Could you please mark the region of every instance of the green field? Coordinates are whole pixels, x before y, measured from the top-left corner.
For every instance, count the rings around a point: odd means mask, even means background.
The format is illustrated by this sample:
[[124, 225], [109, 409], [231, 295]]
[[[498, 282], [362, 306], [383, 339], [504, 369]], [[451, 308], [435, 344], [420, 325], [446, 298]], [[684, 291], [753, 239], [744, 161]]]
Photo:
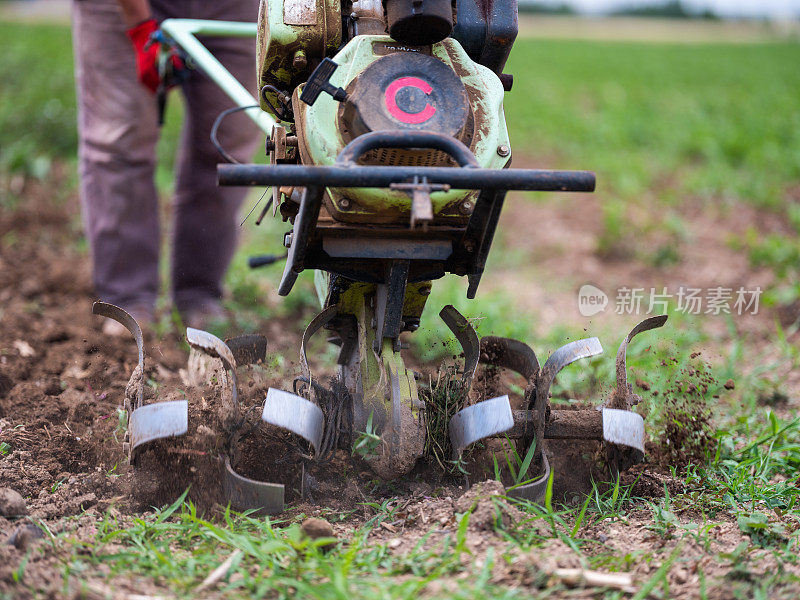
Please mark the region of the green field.
[[[757, 319], [737, 320], [735, 316], [685, 316], [673, 311], [665, 333], [635, 342], [630, 351], [634, 374], [651, 382], [650, 390], [640, 389], [653, 442], [664, 447], [666, 436], [688, 431], [708, 413], [713, 422], [687, 442], [693, 461], [672, 474], [678, 483], [661, 498], [635, 499], [623, 485], [589, 497], [583, 506], [521, 506], [531, 519], [511, 531], [499, 527], [499, 541], [478, 557], [464, 544], [469, 515], [462, 517], [451, 536], [432, 549], [421, 544], [399, 557], [368, 536], [396, 518], [397, 506], [388, 501], [360, 506], [372, 516], [350, 534], [347, 542], [328, 554], [300, 538], [297, 525], [232, 515], [219, 522], [203, 520], [186, 503], [133, 518], [109, 514], [90, 537], [77, 537], [68, 526], [51, 540], [65, 590], [85, 573], [96, 574], [111, 584], [145, 578], [160, 592], [188, 599], [210, 571], [231, 555], [230, 576], [220, 589], [224, 597], [343, 598], [670, 597], [671, 572], [704, 562], [692, 597], [791, 598], [800, 593], [800, 417], [800, 335], [800, 43], [701, 44], [519, 39], [506, 69], [516, 77], [505, 107], [517, 165], [596, 170], [599, 189], [591, 200], [534, 194], [512, 197], [516, 215], [530, 215], [531, 223], [564, 222], [566, 212], [575, 211], [574, 233], [584, 244], [572, 259], [569, 239], [542, 241], [558, 265], [515, 241], [525, 236], [526, 223], [505, 220], [477, 302], [466, 302], [464, 281], [448, 278], [436, 288], [413, 350], [422, 362], [442, 358], [438, 305], [449, 302], [476, 319], [478, 332], [520, 337], [546, 355], [563, 341], [600, 332], [609, 356], [634, 319], [581, 319], [574, 310], [575, 291], [595, 263], [608, 272], [609, 285], [763, 285], [763, 310]], [[76, 160], [75, 107], [69, 30], [65, 27], [0, 23], [0, 210], [11, 210], [25, 199], [17, 191], [20, 178], [50, 182], [58, 164], [74, 172]], [[245, 267], [247, 255], [279, 251], [285, 223], [269, 223], [259, 230], [246, 221], [245, 243], [231, 270], [229, 307], [237, 312], [236, 328], [252, 331], [270, 317], [295, 318], [286, 328], [299, 330], [314, 308], [311, 278], [305, 276], [289, 303], [281, 304], [273, 292], [281, 267], [252, 272]], [[602, 589], [581, 596], [546, 578], [521, 584], [492, 578], [494, 568], [552, 548], [554, 543], [584, 568], [615, 572], [638, 572], [638, 594]], [[583, 370], [565, 371], [553, 391], [562, 401], [606, 392], [614, 377], [610, 356]], [[180, 103], [174, 97], [160, 148], [159, 184], [167, 201], [180, 121]], [[594, 534], [627, 527], [647, 531], [647, 550], [606, 552]], [[554, 324], [508, 289], [509, 278], [566, 306]], [[37, 583], [25, 579], [25, 564], [16, 564], [13, 577], [22, 590], [35, 590]], [[698, 391], [699, 373], [709, 373], [711, 384]], [[675, 402], [669, 406], [657, 390], [672, 390]], [[60, 194], [73, 192], [77, 178], [72, 174]], [[584, 201], [596, 219], [578, 218]], [[83, 598], [103, 597], [101, 592], [84, 590]], [[723, 531], [737, 542], [725, 545]], [[722, 386], [735, 379], [735, 391]], [[172, 327], [165, 310], [163, 327]]]

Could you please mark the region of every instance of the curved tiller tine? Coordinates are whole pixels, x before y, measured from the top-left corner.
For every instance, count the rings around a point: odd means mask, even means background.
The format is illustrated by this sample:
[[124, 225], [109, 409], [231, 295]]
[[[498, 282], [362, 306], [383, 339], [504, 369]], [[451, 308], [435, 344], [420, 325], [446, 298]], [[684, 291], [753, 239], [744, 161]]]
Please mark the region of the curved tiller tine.
[[238, 393], [238, 385], [236, 373], [237, 362], [231, 350], [226, 343], [216, 336], [206, 331], [192, 328], [187, 328], [186, 333], [186, 338], [190, 346], [205, 353], [210, 356], [219, 358], [222, 362], [224, 367], [230, 374], [232, 401], [234, 408], [238, 413], [239, 406]]
[[138, 351], [138, 365], [141, 375], [137, 392], [137, 403], [134, 409], [139, 407], [143, 404], [145, 379], [144, 375], [145, 357], [142, 331], [137, 321], [126, 311], [118, 306], [108, 303], [97, 301], [92, 304], [92, 313], [112, 319], [120, 323], [128, 329], [135, 339]]
[[273, 425], [283, 428], [303, 438], [311, 444], [317, 455], [321, 445], [324, 426], [324, 416], [322, 410], [315, 404], [299, 396], [274, 388], [269, 388], [262, 413], [262, 420]]
[[267, 345], [267, 339], [264, 335], [258, 334], [246, 334], [224, 340], [231, 352], [237, 365], [255, 364], [262, 362], [266, 359]]
[[133, 461], [137, 447], [155, 440], [183, 435], [188, 432], [188, 401], [184, 400], [165, 402], [158, 402], [143, 407], [145, 378], [144, 373], [144, 348], [141, 328], [134, 318], [120, 307], [102, 302], [94, 302], [92, 309], [93, 313], [113, 319], [124, 325], [133, 335], [137, 343], [141, 376], [138, 389], [136, 406], [129, 412], [128, 430], [130, 446], [129, 460]]
[[330, 322], [338, 313], [338, 305], [331, 305], [316, 315], [308, 325], [303, 334], [301, 341], [301, 350], [300, 355], [302, 372], [308, 382], [310, 389], [312, 380], [307, 357], [307, 345], [310, 338], [320, 330], [324, 326]]
[[466, 447], [479, 440], [489, 437], [495, 436], [511, 429], [514, 425], [513, 416], [508, 396], [504, 395], [477, 403], [461, 410], [452, 417], [449, 423], [449, 436], [453, 452], [453, 459], [457, 461]]
[[534, 351], [529, 345], [515, 339], [493, 336], [487, 336], [480, 339], [480, 363], [488, 364], [515, 371], [529, 381], [533, 381], [539, 371], [539, 363]]
[[284, 485], [253, 480], [238, 474], [233, 469], [230, 463], [230, 459], [226, 456], [224, 461], [225, 471], [223, 483], [224, 492], [232, 507], [241, 510], [254, 510], [256, 514], [275, 514], [281, 512], [284, 508], [284, 496], [285, 490]]
[[535, 502], [540, 502], [544, 496], [551, 473], [550, 465], [544, 447], [544, 426], [549, 398], [550, 388], [557, 374], [566, 366], [577, 360], [601, 354], [603, 350], [598, 338], [594, 337], [568, 343], [556, 350], [548, 359], [536, 378], [536, 386], [534, 402], [531, 408], [536, 414], [536, 420], [535, 443], [540, 446], [538, 453], [542, 456], [543, 475], [531, 483], [510, 489], [507, 494], [509, 497], [520, 498]]
[[[603, 350], [598, 338], [592, 337], [571, 342], [560, 347], [550, 356], [536, 378], [536, 393], [533, 410], [541, 413], [542, 418], [548, 403], [550, 388], [557, 374], [565, 367], [579, 359], [586, 358], [601, 354]], [[540, 423], [544, 424], [543, 417]]]
[[480, 357], [480, 341], [474, 329], [467, 319], [462, 315], [451, 305], [447, 305], [439, 313], [442, 319], [455, 336], [462, 347], [465, 359], [463, 378], [465, 389], [469, 389], [473, 377]]
[[619, 347], [616, 357], [616, 389], [610, 403], [611, 408], [622, 409], [628, 409], [633, 405], [638, 403], [638, 398], [635, 397], [627, 381], [627, 371], [626, 356], [627, 348], [632, 339], [640, 333], [663, 326], [668, 319], [668, 315], [659, 315], [645, 319], [636, 325], [622, 342]]

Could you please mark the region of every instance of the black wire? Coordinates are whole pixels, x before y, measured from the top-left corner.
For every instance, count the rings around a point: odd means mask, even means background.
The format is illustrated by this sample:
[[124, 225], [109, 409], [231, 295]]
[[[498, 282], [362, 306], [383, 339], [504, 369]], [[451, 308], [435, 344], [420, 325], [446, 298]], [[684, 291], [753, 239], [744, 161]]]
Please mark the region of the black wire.
[[285, 94], [272, 85], [267, 84], [262, 87], [260, 91], [261, 98], [268, 107], [269, 107], [273, 114], [283, 121], [289, 122], [293, 122], [293, 117], [285, 104], [282, 104], [283, 110], [279, 112], [267, 97], [265, 92], [270, 91], [274, 93], [280, 102], [281, 96], [285, 96]]
[[210, 137], [213, 145], [223, 158], [228, 162], [236, 164], [242, 164], [226, 151], [222, 146], [217, 137], [218, 130], [223, 120], [228, 116], [234, 113], [241, 111], [261, 107], [258, 105], [252, 105], [248, 106], [240, 106], [224, 110], [218, 115], [211, 129]]

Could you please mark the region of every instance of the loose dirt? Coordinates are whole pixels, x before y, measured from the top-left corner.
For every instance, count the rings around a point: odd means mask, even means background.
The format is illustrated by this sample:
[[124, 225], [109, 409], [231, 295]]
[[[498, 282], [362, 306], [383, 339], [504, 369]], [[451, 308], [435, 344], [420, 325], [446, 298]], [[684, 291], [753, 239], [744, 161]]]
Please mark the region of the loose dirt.
[[[25, 599], [30, 594], [15, 583], [15, 571], [26, 560], [26, 580], [48, 597], [71, 597], [74, 580], [64, 581], [60, 550], [43, 546], [41, 552], [30, 554], [30, 548], [41, 543], [36, 522], [55, 534], [67, 530], [77, 539], [93, 539], [98, 521], [109, 511], [122, 523], [152, 506], [174, 501], [191, 483], [190, 498], [213, 518], [214, 507], [220, 502], [220, 468], [215, 456], [225, 445], [230, 423], [221, 389], [193, 379], [187, 370], [188, 350], [180, 336], [171, 329], [146, 335], [148, 397], [161, 400], [187, 398], [190, 405], [190, 435], [178, 440], [151, 445], [131, 468], [123, 449], [125, 389], [137, 363], [136, 346], [131, 338], [106, 338], [100, 332], [102, 318], [91, 315], [92, 294], [86, 253], [80, 249], [76, 198], [54, 204], [47, 186], [28, 183], [24, 203], [0, 215], [0, 487], [21, 494], [30, 521], [0, 516], [0, 567], [0, 592]], [[422, 461], [410, 476], [397, 482], [379, 482], [364, 461], [339, 452], [329, 464], [312, 466], [301, 481], [299, 456], [286, 452], [286, 436], [260, 423], [259, 412], [268, 386], [290, 389], [293, 365], [279, 369], [260, 365], [240, 369], [240, 402], [247, 427], [233, 445], [232, 462], [246, 476], [285, 484], [293, 514], [324, 516], [332, 511], [352, 511], [347, 520], [333, 525], [336, 537], [345, 538], [373, 514], [365, 501], [388, 498], [395, 516], [372, 531], [370, 539], [396, 553], [406, 552], [427, 535], [424, 544], [430, 548], [453, 536], [464, 513], [471, 513], [466, 539], [471, 567], [456, 577], [468, 577], [483, 564], [490, 548], [507, 548], [500, 530], [549, 537], [551, 526], [514, 508], [497, 496], [504, 490], [502, 483], [489, 481], [465, 490], [464, 481], [430, 476], [436, 469]], [[652, 514], [644, 507], [621, 521], [606, 521], [582, 528], [581, 536], [597, 540], [596, 553], [650, 552], [652, 560], [632, 561], [629, 569], [638, 580], [644, 579], [674, 550], [676, 542], [651, 533]], [[513, 551], [506, 560], [497, 561], [490, 578], [496, 583], [533, 589], [549, 585], [556, 567], [581, 567], [580, 559], [562, 541], [551, 539], [536, 553]], [[708, 578], [725, 573], [725, 566], [709, 563], [707, 547], [686, 545], [680, 565], [668, 575], [673, 598], [693, 597], [700, 569]], [[656, 465], [646, 463], [625, 474], [623, 483], [635, 483], [632, 494], [650, 499], [681, 488], [685, 484]], [[297, 340], [283, 323], [264, 323], [270, 351], [295, 357]], [[521, 381], [495, 370], [482, 370], [476, 382], [487, 396]], [[733, 522], [718, 523], [713, 550], [730, 551], [745, 538]], [[164, 593], [155, 582], [130, 581], [123, 576], [116, 579], [112, 596], [123, 598], [135, 593]], [[444, 577], [425, 592], [432, 597], [453, 583]], [[751, 572], [770, 569], [767, 558]], [[570, 597], [594, 597], [589, 589]]]

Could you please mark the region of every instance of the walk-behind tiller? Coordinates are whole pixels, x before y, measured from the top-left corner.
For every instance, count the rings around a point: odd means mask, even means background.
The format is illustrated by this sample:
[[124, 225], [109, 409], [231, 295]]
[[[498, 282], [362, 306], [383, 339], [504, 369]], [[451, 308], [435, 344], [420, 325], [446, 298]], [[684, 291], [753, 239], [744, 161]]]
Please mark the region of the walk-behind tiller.
[[[269, 165], [223, 164], [218, 167], [219, 185], [272, 186], [272, 207], [294, 226], [283, 241], [289, 253], [277, 293], [288, 296], [300, 272], [314, 268], [324, 307], [303, 333], [300, 357], [303, 372], [291, 392], [270, 388], [263, 409], [262, 420], [304, 438], [310, 445], [309, 461], [325, 460], [340, 447], [349, 450], [361, 431], [381, 440], [369, 464], [384, 479], [409, 473], [426, 446], [426, 403], [419, 398], [417, 377], [403, 362], [401, 334], [416, 330], [433, 281], [449, 273], [467, 277], [467, 298], [476, 295], [508, 190], [592, 192], [596, 183], [592, 172], [512, 169], [510, 144], [503, 109], [503, 94], [511, 89], [512, 77], [502, 72], [517, 32], [517, 0], [291, 0], [262, 2], [257, 33], [260, 110], [249, 108], [251, 117], [268, 132]], [[507, 394], [473, 403], [450, 418], [448, 435], [454, 462], [470, 444], [491, 436], [516, 440], [522, 457], [535, 444], [530, 482], [511, 489], [508, 495], [540, 501], [553, 470], [581, 467], [562, 440], [602, 442], [612, 475], [642, 460], [644, 453], [644, 422], [631, 408], [639, 401], [626, 379], [626, 347], [635, 334], [664, 325], [667, 316], [652, 317], [638, 324], [620, 345], [616, 360], [616, 390], [597, 409], [552, 410], [549, 389], [559, 371], [570, 363], [603, 352], [597, 338], [580, 339], [557, 349], [542, 366], [531, 348], [521, 341], [495, 337], [479, 338], [469, 321], [449, 305], [439, 315], [464, 348], [459, 390], [466, 398], [479, 362], [514, 371], [526, 380], [523, 409], [513, 411]], [[220, 24], [166, 20], [162, 29], [246, 109], [247, 94], [229, 84], [217, 63], [207, 59], [192, 33], [227, 33]], [[147, 440], [185, 433], [185, 406], [149, 405], [133, 411], [130, 420], [132, 449]], [[275, 512], [283, 507], [283, 487], [240, 478], [227, 462], [233, 505]], [[310, 373], [306, 354], [309, 338], [323, 328], [338, 347], [338, 379], [328, 386]], [[219, 356], [230, 374], [235, 403], [235, 358], [223, 342], [203, 332], [188, 330], [187, 338], [193, 346]], [[121, 321], [138, 335], [126, 318], [107, 310], [101, 313]], [[548, 440], [558, 440], [558, 452], [548, 447]]]

